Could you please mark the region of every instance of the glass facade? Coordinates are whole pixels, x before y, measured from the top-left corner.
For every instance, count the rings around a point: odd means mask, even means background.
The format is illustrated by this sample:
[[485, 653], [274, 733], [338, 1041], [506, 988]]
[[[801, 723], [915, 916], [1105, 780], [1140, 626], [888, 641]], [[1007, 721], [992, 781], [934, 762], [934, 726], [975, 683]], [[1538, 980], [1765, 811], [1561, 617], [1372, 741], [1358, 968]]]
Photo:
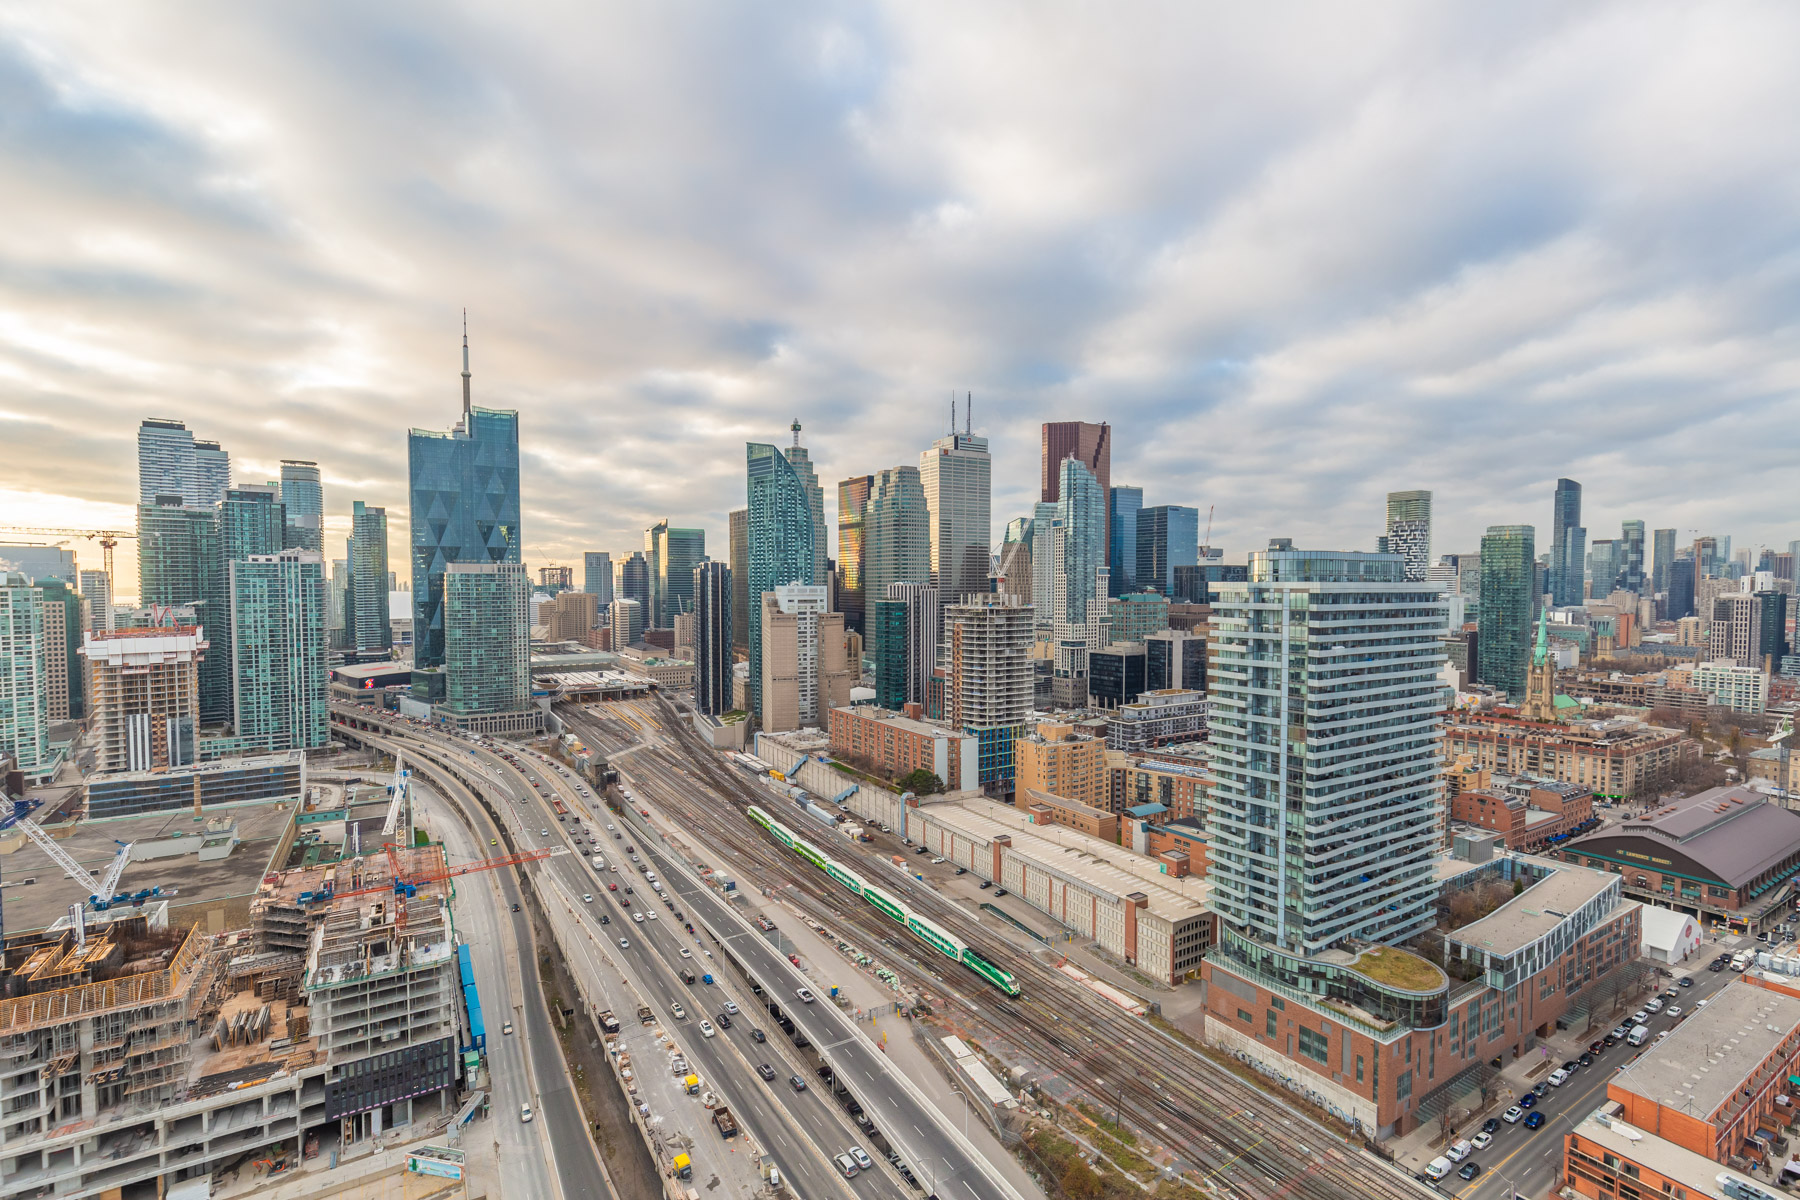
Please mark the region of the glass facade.
[[1169, 628], [1169, 597], [1151, 593], [1132, 593], [1108, 601], [1112, 640], [1119, 642], [1142, 642], [1151, 635]]
[[1430, 563], [1432, 494], [1428, 489], [1390, 492], [1387, 497], [1386, 548], [1388, 552], [1400, 554], [1405, 564], [1407, 581], [1423, 582]]
[[631, 600], [638, 604], [645, 614], [649, 613], [651, 588], [649, 563], [642, 551], [635, 551], [615, 564], [614, 600]]
[[1141, 487], [1117, 486], [1110, 488], [1108, 495], [1109, 519], [1109, 545], [1108, 562], [1113, 565], [1109, 583], [1109, 596], [1115, 597], [1136, 590], [1137, 538], [1137, 517], [1143, 506], [1143, 491]]
[[415, 666], [425, 668], [444, 665], [446, 658], [444, 574], [451, 563], [517, 563], [521, 561], [518, 423], [517, 412], [470, 408], [463, 421], [447, 433], [412, 429], [408, 443]]
[[326, 606], [323, 557], [313, 551], [285, 550], [277, 554], [255, 556], [229, 564], [233, 724], [238, 745], [244, 750], [277, 751], [323, 747], [329, 740], [328, 685], [325, 620]]
[[200, 663], [200, 723], [207, 725], [224, 724], [232, 719], [232, 674], [230, 662], [230, 604], [219, 507], [200, 508], [166, 504], [144, 504], [138, 511], [140, 586], [140, 603], [145, 606], [191, 606], [212, 646]]
[[866, 598], [886, 598], [893, 583], [928, 584], [931, 580], [930, 515], [919, 469], [907, 466], [884, 469], [874, 476], [863, 526], [863, 589]]
[[871, 603], [869, 615], [869, 643], [875, 666], [875, 702], [878, 707], [898, 711], [907, 701], [908, 622], [906, 601], [882, 598]]
[[1652, 591], [1658, 594], [1664, 593], [1670, 590], [1671, 569], [1675, 559], [1677, 529], [1658, 529], [1653, 532], [1653, 544], [1654, 558], [1652, 568]]
[[918, 474], [929, 515], [928, 536], [932, 577], [942, 595], [952, 599], [988, 591], [991, 560], [991, 459], [986, 438], [953, 432], [937, 440], [919, 457]]
[[730, 512], [728, 520], [729, 560], [732, 581], [733, 649], [748, 651], [748, 629], [756, 617], [749, 603], [748, 526], [748, 509], [737, 509]]
[[695, 567], [693, 582], [696, 624], [695, 643], [695, 706], [701, 714], [717, 716], [732, 710], [732, 627], [733, 621], [731, 572], [725, 563], [707, 562]]
[[49, 721], [49, 652], [44, 596], [23, 574], [0, 572], [0, 754], [12, 757], [24, 772], [36, 771], [50, 764]]
[[1533, 526], [1490, 526], [1482, 539], [1480, 557], [1481, 580], [1478, 613], [1478, 681], [1504, 691], [1515, 701], [1523, 700], [1536, 604], [1534, 595], [1535, 531]]
[[1582, 486], [1578, 481], [1560, 477], [1556, 484], [1553, 503], [1552, 543], [1550, 566], [1550, 590], [1555, 606], [1573, 606], [1581, 604], [1583, 599], [1583, 573], [1585, 529], [1579, 538], [1574, 533], [1581, 525]]
[[1640, 520], [1624, 520], [1622, 524], [1617, 553], [1619, 586], [1624, 590], [1637, 594], [1643, 593], [1645, 578], [1645, 523]]
[[1138, 589], [1153, 589], [1166, 597], [1174, 594], [1176, 569], [1198, 565], [1199, 515], [1196, 508], [1181, 506], [1154, 506], [1140, 510], [1136, 520], [1136, 561], [1134, 577]]
[[388, 563], [388, 535], [385, 508], [367, 506], [359, 500], [353, 503], [353, 534], [350, 547], [350, 580], [345, 602], [346, 623], [354, 650], [387, 652], [393, 644], [389, 608]]
[[284, 460], [281, 465], [280, 499], [285, 511], [283, 548], [306, 549], [323, 552], [323, 518], [324, 510], [321, 478], [317, 464], [309, 461]]
[[[748, 602], [753, 614], [759, 614], [763, 595], [786, 583], [815, 584], [815, 538], [809, 494], [804, 481], [780, 449], [767, 443], [746, 443]], [[749, 699], [752, 715], [761, 715], [762, 643], [760, 618], [749, 621]]]
[[1145, 649], [1141, 644], [1119, 642], [1090, 654], [1089, 695], [1095, 707], [1111, 709], [1125, 703], [1134, 703], [1147, 687], [1147, 658]]
[[524, 565], [515, 562], [451, 563], [444, 576], [445, 638], [445, 708], [454, 713], [466, 715], [520, 711], [530, 704], [529, 645], [529, 582]]
[[598, 610], [604, 612], [613, 600], [613, 572], [610, 554], [606, 552], [588, 551], [583, 554], [583, 591], [597, 596], [596, 603]]
[[863, 579], [865, 515], [874, 483], [874, 475], [860, 475], [839, 482], [838, 489], [838, 544], [837, 567], [839, 577], [838, 606], [844, 616], [846, 631], [864, 632], [866, 599]]

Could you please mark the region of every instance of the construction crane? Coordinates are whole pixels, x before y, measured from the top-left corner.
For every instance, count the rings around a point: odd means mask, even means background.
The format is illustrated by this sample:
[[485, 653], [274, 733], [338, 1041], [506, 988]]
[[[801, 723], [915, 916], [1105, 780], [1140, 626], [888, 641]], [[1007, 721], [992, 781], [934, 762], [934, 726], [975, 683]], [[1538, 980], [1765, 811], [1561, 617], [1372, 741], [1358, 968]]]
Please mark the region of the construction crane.
[[0, 533], [83, 538], [87, 540], [98, 540], [103, 551], [104, 570], [110, 586], [113, 580], [113, 552], [120, 539], [134, 539], [139, 535], [134, 531], [31, 527], [0, 527]]
[[1211, 541], [1214, 513], [1216, 505], [1209, 505], [1209, 510], [1206, 534], [1201, 546], [1201, 556], [1203, 560], [1210, 558]]
[[406, 826], [410, 831], [410, 771], [404, 767], [402, 758], [396, 753], [395, 768], [392, 781], [388, 789], [391, 799], [390, 804], [382, 830], [383, 839], [391, 838], [400, 826], [403, 812], [407, 816]]
[[[59, 846], [49, 834], [29, 818], [21, 817], [16, 820], [16, 827], [23, 831], [63, 872], [70, 880], [89, 891], [88, 905], [96, 911], [106, 911], [117, 900], [126, 898], [114, 892], [128, 860], [133, 843], [114, 841], [121, 848], [102, 876], [96, 877]], [[160, 889], [149, 889], [145, 895], [160, 894]]]
[[525, 864], [570, 851], [561, 847], [521, 852], [478, 860], [422, 875], [406, 878], [401, 875], [396, 844], [388, 843], [384, 847], [393, 871], [393, 878], [388, 882], [341, 892], [320, 891], [310, 894], [313, 902], [384, 892], [405, 898], [414, 895], [420, 886], [463, 875]]

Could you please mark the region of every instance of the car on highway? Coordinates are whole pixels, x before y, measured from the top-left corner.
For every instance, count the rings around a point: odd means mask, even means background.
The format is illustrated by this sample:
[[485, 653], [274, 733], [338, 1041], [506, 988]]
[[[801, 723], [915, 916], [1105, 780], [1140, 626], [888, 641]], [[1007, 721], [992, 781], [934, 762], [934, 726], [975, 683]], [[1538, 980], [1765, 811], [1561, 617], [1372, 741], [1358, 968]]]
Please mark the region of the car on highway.
[[692, 951], [685, 947], [679, 948], [679, 957], [686, 959], [692, 959]]
[[806, 1082], [798, 1073], [790, 1076], [789, 1082], [792, 1089], [796, 1092], [804, 1092], [807, 1087]]
[[510, 1035], [514, 1032], [512, 1023], [509, 1021], [504, 1023], [502, 1031], [503, 1035]]
[[1543, 1112], [1539, 1111], [1533, 1111], [1525, 1118], [1524, 1125], [1526, 1129], [1535, 1130], [1542, 1127], [1545, 1123], [1547, 1118]]
[[772, 1081], [776, 1078], [776, 1073], [772, 1067], [767, 1063], [761, 1063], [756, 1066], [757, 1073], [766, 1081]]
[[618, 886], [616, 882], [608, 882], [608, 890], [614, 892], [618, 892]]
[[758, 1043], [762, 1043], [766, 1042], [766, 1034], [759, 1028], [751, 1028], [749, 1032], [751, 1039]]
[[521, 911], [521, 907], [519, 903], [514, 903], [510, 906], [513, 913], [517, 913]]
[[703, 1019], [700, 1024], [700, 1029], [704, 1037], [711, 1038], [716, 1036], [717, 1030], [711, 1022]]
[[833, 1161], [845, 1179], [853, 1178], [858, 1174], [859, 1168], [854, 1159], [847, 1153], [842, 1153], [834, 1157]]
[[633, 913], [633, 920], [637, 923], [643, 923], [645, 919], [645, 913], [641, 911]]
[[648, 919], [653, 921], [659, 919], [659, 915], [654, 912], [654, 910], [645, 910], [644, 915]]
[[862, 1170], [871, 1171], [875, 1168], [871, 1159], [861, 1147], [852, 1145], [848, 1152]]
[[590, 893], [583, 893], [583, 902], [589, 904], [593, 903], [593, 895]]
[[725, 1029], [730, 1029], [732, 1024], [729, 1014], [722, 1012], [717, 1016], [717, 1022], [720, 1028]]
[[724, 1011], [729, 1014], [736, 1015], [739, 1013], [739, 1009], [735, 1002], [727, 1000], [724, 1005]]
[[522, 1123], [528, 1123], [532, 1121], [533, 1117], [533, 1111], [529, 1103], [521, 1103], [520, 1119]]
[[497, 846], [498, 842], [497, 838], [490, 838], [490, 846]]
[[1526, 1113], [1524, 1109], [1517, 1105], [1510, 1107], [1503, 1113], [1502, 1118], [1507, 1124], [1516, 1124], [1525, 1117]]
[[810, 1004], [814, 1002], [815, 998], [814, 994], [806, 987], [802, 987], [796, 990], [796, 996], [804, 1003]]

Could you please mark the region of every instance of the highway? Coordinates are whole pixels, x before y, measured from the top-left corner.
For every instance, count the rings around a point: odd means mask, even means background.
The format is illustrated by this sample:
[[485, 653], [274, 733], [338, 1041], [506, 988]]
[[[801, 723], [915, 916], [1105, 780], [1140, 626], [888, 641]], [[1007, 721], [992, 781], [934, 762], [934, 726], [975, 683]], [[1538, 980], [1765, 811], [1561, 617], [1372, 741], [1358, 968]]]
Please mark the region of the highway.
[[[563, 913], [551, 912], [567, 961], [592, 996], [608, 996], [623, 974], [676, 1035], [694, 1066], [723, 1097], [799, 1194], [909, 1198], [912, 1193], [870, 1147], [876, 1166], [847, 1184], [830, 1163], [831, 1157], [867, 1141], [826, 1093], [823, 1083], [772, 1020], [756, 1016], [756, 1002], [728, 971], [708, 959], [708, 940], [687, 935], [672, 913], [674, 909], [755, 944], [760, 978], [791, 981], [784, 994], [801, 985], [795, 972], [646, 831], [633, 813], [630, 825], [597, 805], [565, 769], [522, 748], [502, 754], [383, 715], [386, 724], [404, 729], [412, 761], [422, 757], [451, 762], [490, 786], [520, 848], [569, 844], [576, 852], [543, 863], [538, 880], [549, 909], [560, 895]], [[921, 1181], [968, 1182], [971, 1195], [1012, 1195], [1010, 1187], [993, 1185], [987, 1165], [955, 1145], [919, 1141], [938, 1120], [934, 1111], [889, 1104], [878, 1082], [890, 1066], [825, 1003], [789, 1015], [850, 1079], [866, 1079], [858, 1094], [876, 1124], [917, 1168]], [[657, 920], [627, 921], [627, 912], [648, 914], [653, 892], [618, 854], [630, 843], [676, 894]], [[616, 893], [597, 881], [588, 860], [596, 845], [576, 840], [576, 819], [558, 822], [543, 796], [551, 790], [587, 822], [609, 864], [605, 882], [619, 885]], [[728, 994], [746, 1017], [710, 1040], [697, 1031], [700, 1019], [714, 1019]], [[712, 987], [682, 984], [675, 972], [689, 960], [721, 981]], [[765, 1084], [754, 1071], [759, 1062], [770, 1062], [777, 1079]], [[795, 1073], [807, 1080], [807, 1090], [796, 1094], [786, 1081]], [[761, 1026], [770, 1037], [763, 1045], [751, 1041], [749, 1029]], [[608, 821], [623, 825], [616, 840], [606, 837]], [[689, 1011], [685, 1021], [671, 1017], [677, 1001]], [[685, 946], [695, 959], [679, 957]]]

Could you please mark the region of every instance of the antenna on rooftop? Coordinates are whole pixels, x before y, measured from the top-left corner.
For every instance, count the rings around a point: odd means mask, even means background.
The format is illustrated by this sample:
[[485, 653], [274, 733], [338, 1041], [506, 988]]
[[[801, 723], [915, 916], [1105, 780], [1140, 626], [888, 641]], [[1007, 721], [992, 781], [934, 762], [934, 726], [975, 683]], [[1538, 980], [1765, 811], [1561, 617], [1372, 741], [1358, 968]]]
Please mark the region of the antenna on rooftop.
[[793, 445], [796, 449], [800, 447], [800, 435], [802, 427], [797, 415], [793, 421], [791, 428], [793, 435]]
[[966, 393], [965, 412], [965, 434], [972, 436], [972, 392]]

